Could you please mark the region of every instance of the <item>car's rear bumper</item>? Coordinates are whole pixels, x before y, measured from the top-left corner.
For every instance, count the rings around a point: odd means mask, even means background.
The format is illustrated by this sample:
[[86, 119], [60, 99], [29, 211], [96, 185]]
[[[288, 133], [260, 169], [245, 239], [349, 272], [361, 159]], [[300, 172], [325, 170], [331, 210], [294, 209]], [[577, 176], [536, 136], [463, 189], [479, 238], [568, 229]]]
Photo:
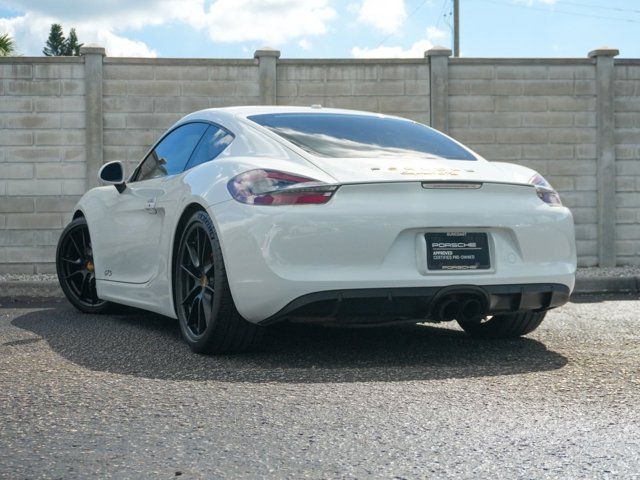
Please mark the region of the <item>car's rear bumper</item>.
[[[488, 184], [477, 190], [434, 190], [422, 188], [420, 181], [388, 184], [343, 185], [326, 205], [259, 206], [242, 204], [232, 200], [212, 206], [211, 211], [221, 243], [230, 288], [239, 313], [250, 322], [258, 323], [273, 317], [297, 299], [320, 292], [341, 291], [407, 289], [435, 289], [458, 285], [475, 285], [481, 287], [504, 285], [559, 284], [572, 291], [575, 280], [576, 258], [573, 219], [569, 209], [545, 205], [531, 188], [524, 186]], [[436, 271], [428, 268], [426, 233], [451, 231], [486, 233], [489, 240], [490, 268], [486, 270]]]
[[542, 311], [558, 307], [568, 302], [571, 290], [564, 284], [509, 284], [507, 285], [488, 285], [480, 287], [469, 285], [453, 285], [445, 287], [432, 287], [335, 290], [312, 293], [296, 298], [277, 313], [258, 323], [262, 325], [268, 325], [291, 318], [322, 322], [333, 321], [345, 323], [366, 324], [384, 323], [393, 320], [411, 319], [416, 320], [433, 318], [433, 306], [442, 296], [474, 294], [486, 298], [487, 309], [484, 313], [491, 315], [527, 310]]

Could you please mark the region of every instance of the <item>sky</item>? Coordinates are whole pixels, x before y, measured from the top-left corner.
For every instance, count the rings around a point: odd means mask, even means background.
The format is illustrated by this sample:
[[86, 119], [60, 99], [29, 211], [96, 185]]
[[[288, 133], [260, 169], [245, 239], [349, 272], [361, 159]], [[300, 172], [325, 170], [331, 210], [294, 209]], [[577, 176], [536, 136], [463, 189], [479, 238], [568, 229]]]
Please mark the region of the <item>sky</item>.
[[[0, 0], [0, 35], [7, 32], [14, 38], [19, 55], [41, 55], [51, 23], [62, 23], [65, 33], [75, 26], [80, 42], [103, 45], [111, 56], [226, 58], [251, 58], [255, 50], [267, 46], [279, 49], [283, 58], [423, 57], [424, 51], [435, 45], [451, 46], [452, 0], [71, 0]], [[640, 0], [460, 0], [461, 8], [460, 23], [461, 55], [468, 57], [586, 57], [589, 51], [602, 46], [619, 48], [621, 57], [640, 58]]]

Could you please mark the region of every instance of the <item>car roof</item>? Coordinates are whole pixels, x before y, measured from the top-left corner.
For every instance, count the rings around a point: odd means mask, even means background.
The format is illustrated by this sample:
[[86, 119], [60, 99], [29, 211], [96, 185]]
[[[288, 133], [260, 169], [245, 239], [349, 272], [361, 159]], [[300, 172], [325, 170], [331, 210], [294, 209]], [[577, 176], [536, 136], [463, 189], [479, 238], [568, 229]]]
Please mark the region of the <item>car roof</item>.
[[318, 106], [236, 106], [232, 107], [211, 108], [198, 111], [192, 113], [183, 118], [179, 123], [201, 119], [202, 120], [209, 120], [214, 122], [224, 120], [230, 120], [237, 117], [246, 118], [253, 115], [263, 114], [304, 113], [319, 114], [317, 113], [336, 114], [342, 114], [361, 115], [379, 117], [384, 115], [379, 113], [333, 108], [326, 108]]
[[332, 113], [355, 114], [375, 116], [379, 116], [382, 114], [376, 113], [334, 108], [326, 108], [319, 105], [315, 106], [250, 106], [228, 107], [220, 110], [227, 110], [233, 114], [245, 117], [258, 114], [283, 113]]

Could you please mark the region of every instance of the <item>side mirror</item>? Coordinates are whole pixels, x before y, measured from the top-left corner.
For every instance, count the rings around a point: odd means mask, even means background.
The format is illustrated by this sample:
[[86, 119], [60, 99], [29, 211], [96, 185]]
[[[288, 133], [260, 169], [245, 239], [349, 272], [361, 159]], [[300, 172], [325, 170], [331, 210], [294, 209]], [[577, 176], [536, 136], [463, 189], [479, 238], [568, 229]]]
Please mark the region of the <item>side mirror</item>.
[[113, 161], [103, 165], [100, 169], [98, 175], [99, 179], [104, 183], [114, 185], [120, 194], [126, 188], [124, 176], [125, 177], [124, 167], [121, 161]]

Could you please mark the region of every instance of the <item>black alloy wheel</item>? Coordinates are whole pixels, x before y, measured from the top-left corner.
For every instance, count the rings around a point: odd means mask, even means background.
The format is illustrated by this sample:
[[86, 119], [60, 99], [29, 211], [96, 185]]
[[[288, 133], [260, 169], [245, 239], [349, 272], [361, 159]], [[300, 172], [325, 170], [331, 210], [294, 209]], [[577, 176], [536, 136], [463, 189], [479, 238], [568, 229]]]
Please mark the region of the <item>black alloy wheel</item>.
[[183, 315], [189, 335], [195, 339], [201, 337], [212, 322], [213, 304], [215, 293], [214, 262], [212, 245], [208, 233], [202, 223], [197, 222], [192, 224], [184, 234], [180, 247], [178, 259], [178, 307]]
[[109, 304], [98, 297], [96, 287], [96, 280], [92, 246], [87, 223], [84, 218], [78, 218], [71, 222], [62, 233], [58, 243], [56, 255], [56, 268], [59, 281], [64, 294], [71, 303], [81, 311], [88, 313], [101, 313], [105, 311]]
[[181, 330], [184, 338], [194, 352], [207, 354], [241, 352], [251, 349], [258, 344], [264, 334], [264, 328], [249, 322], [242, 317], [237, 310], [230, 291], [221, 248], [211, 218], [203, 211], [197, 211], [187, 222], [181, 234], [174, 261], [174, 274], [173, 279], [174, 303]]

